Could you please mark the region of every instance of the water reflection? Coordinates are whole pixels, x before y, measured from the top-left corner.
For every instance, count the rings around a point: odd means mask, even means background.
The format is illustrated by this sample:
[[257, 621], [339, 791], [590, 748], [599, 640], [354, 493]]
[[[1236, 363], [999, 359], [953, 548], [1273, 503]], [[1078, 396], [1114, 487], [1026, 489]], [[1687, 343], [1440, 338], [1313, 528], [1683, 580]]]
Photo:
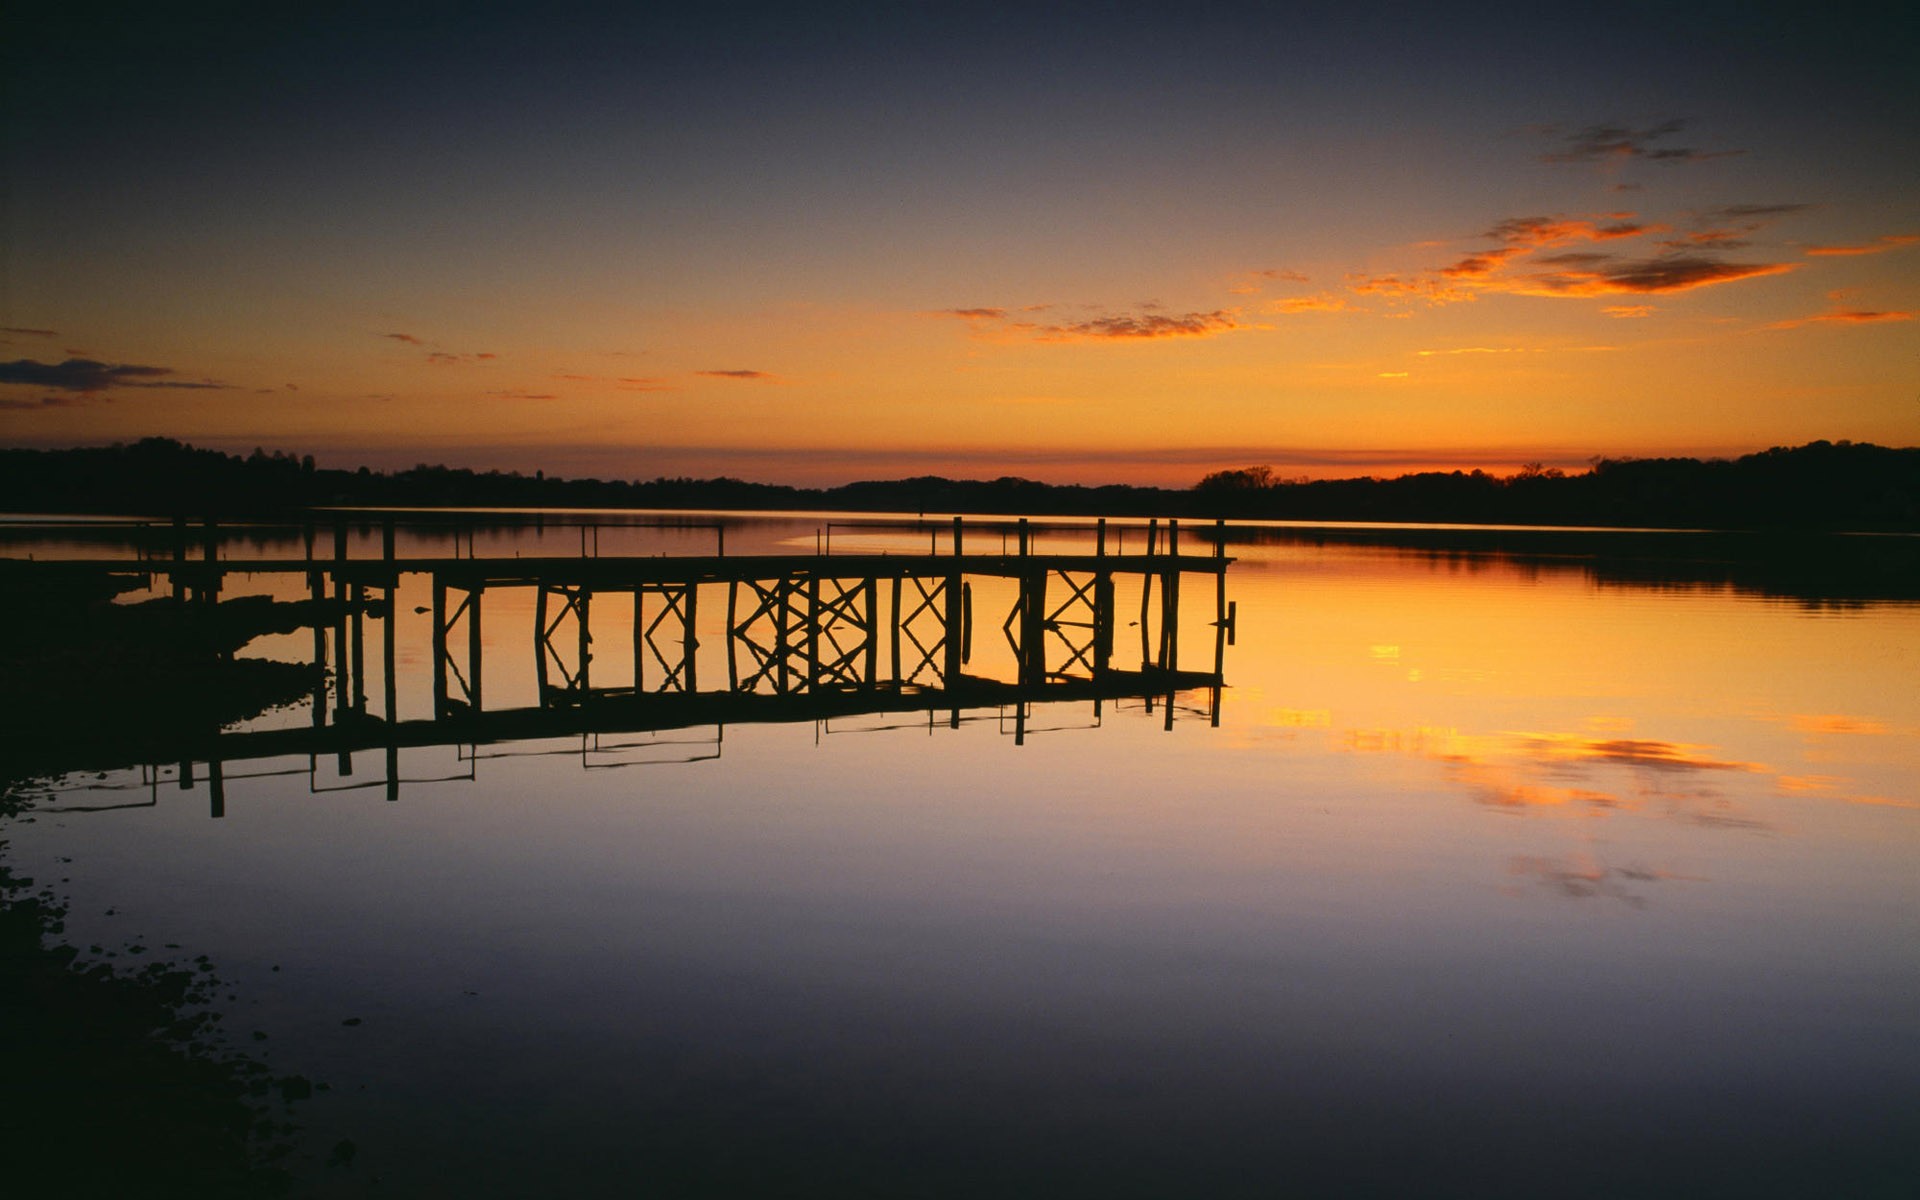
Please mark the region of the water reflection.
[[[1045, 681], [1022, 680], [1018, 579], [972, 579], [977, 627], [961, 673], [1009, 691], [954, 715], [946, 645], [911, 583], [842, 589], [821, 587], [835, 636], [788, 636], [783, 668], [739, 645], [730, 676], [726, 643], [762, 597], [728, 615], [723, 585], [687, 604], [598, 590], [590, 598], [585, 686], [576, 615], [549, 596], [547, 686], [538, 677], [532, 588], [485, 590], [478, 704], [457, 588], [447, 598], [447, 687], [436, 689], [435, 599], [424, 575], [368, 595], [361, 666], [333, 608], [322, 619], [330, 682], [316, 717], [313, 695], [218, 734], [264, 753], [223, 763], [228, 819], [207, 821], [205, 758], [183, 793], [179, 763], [67, 781], [9, 853], [74, 890], [68, 937], [108, 945], [131, 927], [217, 956], [243, 1026], [269, 1032], [285, 1066], [336, 1085], [307, 1105], [318, 1151], [351, 1137], [357, 1164], [301, 1180], [317, 1194], [406, 1193], [543, 1194], [561, 1160], [576, 1192], [1097, 1195], [1633, 1196], [1898, 1194], [1920, 1167], [1913, 1087], [1920, 1074], [1915, 810], [1897, 806], [1920, 782], [1920, 697], [1909, 687], [1920, 609], [1901, 602], [1822, 610], [1721, 586], [1605, 587], [1583, 566], [1537, 569], [1495, 553], [1459, 570], [1370, 547], [1234, 543], [1238, 632], [1220, 687], [1178, 688], [1171, 732], [1162, 690], [1093, 694], [1095, 668], [1048, 630]], [[1160, 668], [1157, 580], [1143, 637], [1133, 585], [1114, 597], [1109, 683]], [[1212, 595], [1177, 622], [1183, 668], [1212, 666]], [[263, 634], [240, 653], [312, 662], [313, 629]], [[306, 579], [233, 576], [228, 591], [310, 603]], [[692, 704], [793, 710], [796, 721], [695, 720]], [[397, 752], [403, 804], [385, 803], [388, 731], [418, 730]], [[814, 526], [791, 522], [739, 536], [812, 549]], [[749, 632], [764, 651], [781, 636], [765, 612]], [[892, 612], [909, 613], [895, 658]], [[1047, 612], [1076, 592], [1053, 582]]]

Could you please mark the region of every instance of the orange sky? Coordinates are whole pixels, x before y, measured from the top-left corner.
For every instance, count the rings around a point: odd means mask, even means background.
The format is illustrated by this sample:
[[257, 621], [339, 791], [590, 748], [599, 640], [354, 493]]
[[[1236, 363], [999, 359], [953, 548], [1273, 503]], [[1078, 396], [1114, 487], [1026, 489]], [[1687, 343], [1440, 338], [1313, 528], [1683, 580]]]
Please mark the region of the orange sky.
[[[1897, 43], [1808, 21], [1729, 31], [1711, 63], [1691, 61], [1686, 29], [1646, 45], [1628, 28], [1601, 30], [1577, 54], [1493, 18], [1375, 28], [1267, 8], [1088, 34], [1042, 13], [1006, 23], [924, 15], [798, 28], [769, 13], [743, 27], [694, 17], [671, 29], [490, 18], [450, 39], [435, 23], [136, 23], [108, 34], [47, 16], [10, 68], [6, 285], [0, 295], [0, 442], [52, 446], [163, 435], [226, 448], [310, 451], [329, 465], [449, 464], [622, 477], [688, 474], [818, 483], [925, 473], [1186, 484], [1217, 468], [1269, 462], [1286, 475], [1393, 474], [1430, 467], [1580, 466], [1592, 455], [1729, 454], [1820, 438], [1920, 442], [1920, 145]], [[1459, 55], [1494, 46], [1502, 53], [1466, 72]]]

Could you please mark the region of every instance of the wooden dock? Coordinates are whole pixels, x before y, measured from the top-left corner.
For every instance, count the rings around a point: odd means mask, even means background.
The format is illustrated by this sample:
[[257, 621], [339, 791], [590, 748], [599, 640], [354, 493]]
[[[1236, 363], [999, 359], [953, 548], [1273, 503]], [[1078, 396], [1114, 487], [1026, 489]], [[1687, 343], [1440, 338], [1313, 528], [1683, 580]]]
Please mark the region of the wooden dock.
[[[41, 571], [106, 573], [168, 592], [185, 603], [214, 603], [236, 575], [304, 575], [311, 611], [333, 615], [312, 625], [312, 663], [318, 670], [311, 729], [215, 734], [180, 757], [210, 763], [272, 754], [336, 755], [344, 766], [357, 751], [384, 749], [393, 788], [398, 788], [397, 751], [408, 746], [487, 743], [549, 736], [908, 712], [945, 713], [957, 727], [964, 709], [1011, 705], [1016, 745], [1023, 740], [1029, 706], [1056, 700], [1106, 701], [1131, 696], [1158, 702], [1171, 729], [1177, 692], [1204, 690], [1216, 725], [1226, 649], [1237, 618], [1226, 594], [1225, 528], [1216, 523], [1207, 553], [1180, 553], [1178, 523], [1149, 524], [1145, 543], [1130, 553], [1110, 552], [1104, 521], [1090, 528], [1092, 552], [1040, 553], [1024, 520], [1011, 547], [969, 554], [966, 526], [954, 518], [947, 552], [763, 554], [653, 555], [593, 553], [583, 532], [581, 554], [508, 557], [396, 555], [395, 520], [386, 518], [378, 556], [350, 557], [343, 521], [335, 526], [333, 555], [317, 554], [311, 525], [302, 557], [221, 557], [218, 529], [177, 525], [171, 554], [136, 560], [85, 559], [35, 565]], [[509, 638], [534, 654], [538, 701], [533, 707], [487, 708], [485, 656], [500, 652], [502, 638], [482, 636], [486, 596], [504, 589], [534, 590], [532, 629]], [[398, 719], [396, 597], [403, 576], [431, 591], [433, 717], [410, 721]], [[996, 595], [1015, 597], [998, 627], [1015, 663], [1014, 679], [991, 679], [968, 672], [975, 638], [974, 584], [991, 578]], [[595, 681], [595, 599], [625, 596], [615, 613], [631, 622], [632, 669], [615, 685]], [[1182, 580], [1212, 577], [1210, 670], [1182, 669]], [[1118, 662], [1116, 579], [1139, 590], [1139, 660]], [[700, 613], [725, 604], [725, 680], [703, 678], [699, 630], [718, 623]], [[376, 624], [383, 696], [377, 706], [364, 692], [371, 626]]]

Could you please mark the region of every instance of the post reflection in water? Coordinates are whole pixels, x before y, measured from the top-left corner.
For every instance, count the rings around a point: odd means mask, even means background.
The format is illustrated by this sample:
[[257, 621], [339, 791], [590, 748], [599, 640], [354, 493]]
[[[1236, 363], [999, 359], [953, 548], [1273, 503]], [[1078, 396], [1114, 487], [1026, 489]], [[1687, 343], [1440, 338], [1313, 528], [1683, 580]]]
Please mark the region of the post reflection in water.
[[[156, 754], [63, 785], [8, 837], [23, 865], [72, 881], [76, 945], [143, 933], [213, 955], [280, 1062], [333, 1084], [300, 1114], [321, 1149], [351, 1137], [357, 1164], [307, 1172], [315, 1195], [421, 1191], [550, 1195], [560, 1160], [574, 1192], [688, 1195], [1527, 1196], [1900, 1195], [1920, 1169], [1920, 928], [1919, 696], [1910, 686], [1920, 609], [1902, 592], [1676, 555], [1647, 571], [1561, 554], [1234, 537], [1226, 592], [1090, 566], [1089, 525], [1074, 546], [1027, 547], [1072, 560], [1040, 582], [1017, 542], [954, 585], [919, 534], [835, 532], [831, 564], [733, 579], [622, 576], [588, 562], [543, 578], [533, 537], [514, 579], [482, 564], [380, 579], [377, 555], [349, 556], [348, 578], [228, 574], [221, 607], [250, 587], [331, 608], [242, 652], [325, 660], [335, 674], [307, 703]], [[730, 542], [812, 551], [817, 521], [730, 528]], [[218, 762], [227, 817], [168, 798], [209, 784]]]

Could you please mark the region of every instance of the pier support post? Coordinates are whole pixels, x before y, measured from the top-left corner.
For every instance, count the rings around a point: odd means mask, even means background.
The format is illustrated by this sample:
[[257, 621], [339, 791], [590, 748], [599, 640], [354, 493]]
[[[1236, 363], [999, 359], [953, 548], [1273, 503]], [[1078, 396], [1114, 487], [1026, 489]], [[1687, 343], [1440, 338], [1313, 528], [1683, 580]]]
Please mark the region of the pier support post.
[[468, 612], [470, 713], [476, 716], [482, 711], [482, 639], [481, 604], [484, 586], [475, 582], [469, 591]]
[[963, 635], [961, 602], [963, 577], [957, 569], [944, 580], [944, 625], [943, 686], [950, 691], [955, 688], [961, 672]]
[[432, 581], [432, 608], [431, 617], [433, 624], [432, 653], [434, 663], [432, 675], [433, 691], [433, 712], [436, 720], [446, 718], [449, 710], [447, 622], [447, 587], [443, 578], [436, 572]]

